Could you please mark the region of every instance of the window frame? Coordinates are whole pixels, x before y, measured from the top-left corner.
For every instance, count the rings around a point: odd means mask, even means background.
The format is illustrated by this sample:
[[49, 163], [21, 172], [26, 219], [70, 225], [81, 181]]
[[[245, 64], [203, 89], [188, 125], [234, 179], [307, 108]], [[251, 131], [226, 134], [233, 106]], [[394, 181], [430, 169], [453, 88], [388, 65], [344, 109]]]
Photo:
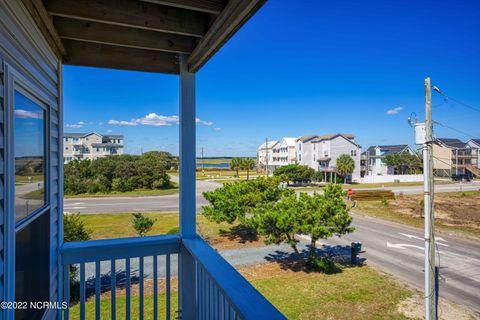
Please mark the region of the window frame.
[[[14, 101], [15, 92], [18, 92], [29, 99], [41, 108], [44, 112], [44, 192], [44, 205], [37, 209], [33, 212], [20, 220], [16, 222], [16, 209], [14, 206], [15, 233], [19, 232], [44, 213], [50, 209], [50, 201], [49, 197], [50, 193], [50, 145], [49, 141], [50, 137], [50, 106], [49, 102], [42, 99], [42, 95], [30, 84], [26, 80], [14, 75], [13, 82], [13, 86], [8, 94], [11, 94], [12, 108], [13, 110], [15, 106], [15, 99]], [[13, 140], [14, 141], [15, 133], [13, 129]], [[11, 147], [15, 147], [13, 142]], [[13, 186], [13, 190], [15, 190], [15, 186]], [[12, 124], [14, 127], [14, 122]]]

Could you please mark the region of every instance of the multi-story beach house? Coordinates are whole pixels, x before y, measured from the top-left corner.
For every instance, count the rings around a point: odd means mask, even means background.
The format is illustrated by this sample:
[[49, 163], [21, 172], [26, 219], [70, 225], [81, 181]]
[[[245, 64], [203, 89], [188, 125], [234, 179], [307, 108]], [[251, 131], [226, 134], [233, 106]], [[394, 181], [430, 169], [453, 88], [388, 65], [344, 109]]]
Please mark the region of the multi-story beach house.
[[123, 154], [124, 140], [123, 135], [103, 135], [93, 132], [88, 133], [64, 133], [64, 162], [67, 163], [73, 160], [80, 160], [87, 159], [94, 160], [106, 156]]
[[296, 138], [284, 137], [275, 144], [272, 148], [272, 171], [279, 167], [295, 163], [297, 162], [296, 151]]
[[318, 166], [316, 162], [316, 156], [313, 151], [313, 146], [314, 146], [311, 142], [319, 136], [316, 135], [309, 135], [305, 136], [302, 136], [298, 138], [296, 142], [297, 162], [299, 164], [308, 166], [312, 168], [316, 169]]
[[433, 157], [434, 171], [436, 175], [441, 176], [449, 177], [456, 174], [466, 174], [474, 176], [480, 176], [480, 171], [478, 167], [478, 150], [474, 144], [477, 139], [473, 139], [467, 143], [455, 138], [437, 138], [433, 146]]
[[313, 168], [324, 173], [326, 178], [335, 174], [336, 170], [336, 161], [341, 155], [346, 154], [352, 157], [355, 163], [355, 168], [350, 178], [353, 182], [360, 178], [360, 162], [361, 146], [356, 143], [353, 134], [343, 134], [339, 133], [337, 134], [328, 134], [316, 137], [315, 139], [311, 140], [313, 157], [313, 161], [317, 167]]
[[278, 142], [275, 140], [271, 141], [267, 141], [258, 147], [257, 152], [257, 170], [261, 172], [267, 172], [271, 173], [270, 166], [272, 164], [273, 154], [272, 150], [273, 146]]
[[476, 164], [477, 162], [477, 168], [479, 168], [480, 170], [480, 139], [472, 139], [468, 141], [467, 144], [472, 150], [473, 148], [472, 153], [475, 154], [476, 154], [477, 158]]

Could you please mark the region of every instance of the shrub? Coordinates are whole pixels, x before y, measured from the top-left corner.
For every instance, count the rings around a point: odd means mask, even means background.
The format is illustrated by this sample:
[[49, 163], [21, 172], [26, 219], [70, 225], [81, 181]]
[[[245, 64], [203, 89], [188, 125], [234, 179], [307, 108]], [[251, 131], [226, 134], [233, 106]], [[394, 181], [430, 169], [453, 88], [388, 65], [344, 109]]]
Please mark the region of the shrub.
[[[91, 231], [85, 228], [84, 223], [81, 219], [79, 214], [64, 214], [64, 242], [79, 241], [86, 241], [90, 239]], [[70, 281], [70, 301], [73, 302], [78, 301], [80, 296], [80, 288], [78, 279], [78, 268], [74, 265], [70, 265], [69, 275]]]
[[325, 257], [315, 257], [308, 260], [307, 259], [306, 265], [307, 269], [312, 271], [325, 273], [326, 274], [331, 274], [335, 272], [336, 272], [336, 268], [334, 262], [329, 259]]
[[141, 213], [132, 213], [133, 218], [132, 219], [132, 223], [133, 227], [138, 235], [141, 236], [145, 236], [152, 228], [156, 220], [146, 216]]

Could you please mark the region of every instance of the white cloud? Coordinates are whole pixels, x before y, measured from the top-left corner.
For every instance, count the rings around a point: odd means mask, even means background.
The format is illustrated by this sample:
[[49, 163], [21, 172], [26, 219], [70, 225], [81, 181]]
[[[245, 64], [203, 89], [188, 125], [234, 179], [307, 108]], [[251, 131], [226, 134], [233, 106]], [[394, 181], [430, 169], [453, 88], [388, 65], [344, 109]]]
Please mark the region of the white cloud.
[[221, 128], [217, 127], [212, 129], [216, 132], [222, 131], [221, 130]]
[[205, 125], [208, 126], [212, 126], [213, 124], [213, 122], [209, 121], [204, 121], [198, 118], [195, 119], [197, 120], [195, 120], [197, 124]]
[[31, 118], [32, 119], [42, 119], [43, 117], [43, 112], [35, 112], [29, 111], [22, 109], [15, 109], [14, 112], [15, 117], [25, 119]]
[[82, 128], [84, 127], [86, 123], [82, 121], [80, 121], [74, 124], [66, 124], [65, 127], [68, 128]]
[[107, 130], [108, 133], [112, 133], [114, 131], [112, 130]]
[[397, 115], [401, 111], [404, 109], [401, 107], [395, 107], [395, 108], [387, 110], [386, 114], [389, 115]]
[[[159, 115], [155, 113], [148, 113], [145, 117], [141, 118], [134, 118], [128, 121], [126, 120], [108, 120], [108, 125], [129, 126], [147, 125], [150, 126], [170, 126], [173, 124], [178, 124], [180, 119], [179, 120], [179, 116], [175, 115], [167, 116]], [[204, 121], [196, 117], [196, 123], [202, 125], [210, 126], [214, 123], [209, 121]]]

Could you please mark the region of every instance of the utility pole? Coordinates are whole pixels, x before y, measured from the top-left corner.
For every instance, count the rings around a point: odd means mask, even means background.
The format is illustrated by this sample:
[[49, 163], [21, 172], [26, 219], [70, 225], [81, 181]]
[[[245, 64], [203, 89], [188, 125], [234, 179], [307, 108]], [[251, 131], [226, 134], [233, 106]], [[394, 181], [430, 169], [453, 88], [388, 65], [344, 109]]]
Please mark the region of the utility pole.
[[434, 212], [433, 204], [434, 200], [433, 179], [433, 128], [432, 115], [431, 92], [431, 79], [427, 77], [424, 84], [425, 90], [425, 140], [423, 144], [424, 187], [424, 215], [425, 263], [424, 267], [425, 275], [425, 320], [436, 320], [436, 301], [435, 278], [435, 250], [434, 227]]
[[265, 140], [266, 156], [266, 175], [268, 178], [269, 174], [269, 170], [268, 153], [268, 138], [267, 136]]

